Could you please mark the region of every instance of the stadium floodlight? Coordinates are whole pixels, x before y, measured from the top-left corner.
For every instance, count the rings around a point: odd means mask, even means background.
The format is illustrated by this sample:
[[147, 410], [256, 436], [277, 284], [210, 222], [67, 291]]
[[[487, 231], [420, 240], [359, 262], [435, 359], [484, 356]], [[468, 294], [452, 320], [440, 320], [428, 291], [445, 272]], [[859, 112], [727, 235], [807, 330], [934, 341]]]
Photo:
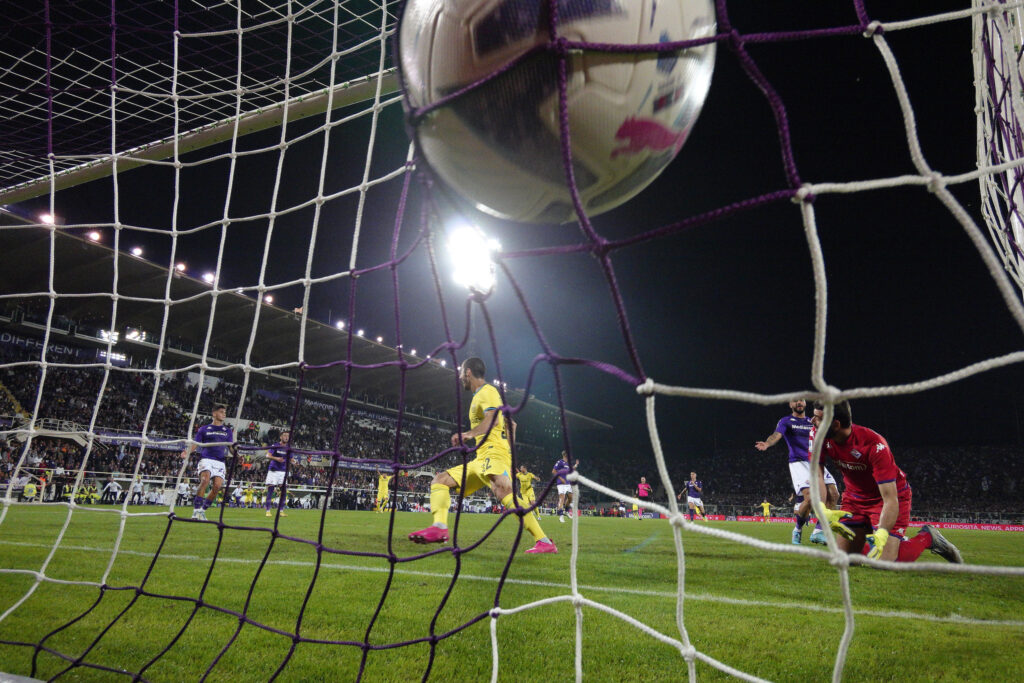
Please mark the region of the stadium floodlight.
[[363, 329], [359, 329], [356, 334], [360, 337], [363, 337], [365, 332], [364, 331]]
[[118, 343], [119, 339], [119, 334], [117, 331], [109, 330], [99, 330], [99, 338], [104, 341], [110, 342], [112, 344]]
[[131, 253], [132, 255], [137, 257], [141, 257], [143, 253], [143, 249], [138, 246], [136, 246], [131, 249]]
[[500, 244], [495, 240], [487, 237], [479, 227], [467, 224], [457, 224], [449, 230], [447, 243], [453, 269], [453, 278], [456, 283], [480, 293], [488, 293], [493, 289], [495, 282], [495, 269], [491, 254], [500, 250]]
[[416, 356], [417, 354], [417, 352], [415, 348], [411, 350], [411, 354], [412, 356]]
[[206, 282], [212, 284], [215, 279], [215, 274], [211, 272], [207, 272], [203, 274], [202, 279]]
[[184, 273], [186, 270], [186, 264], [183, 262], [177, 262], [174, 269], [180, 273]]
[[38, 216], [40, 222], [47, 225], [54, 225], [56, 221], [55, 217], [49, 213], [43, 213]]
[[87, 233], [87, 236], [89, 240], [96, 242], [100, 241], [101, 237], [101, 232], [93, 230]]
[[440, 362], [440, 364], [442, 367], [446, 367], [446, 360], [442, 359]]
[[341, 320], [340, 320], [335, 323], [336, 328], [342, 331], [345, 327], [345, 322]]
[[273, 304], [274, 299], [273, 295], [269, 294], [266, 294], [263, 299], [265, 303], [269, 304]]
[[376, 339], [377, 343], [382, 343], [383, 341], [383, 337], [381, 336], [377, 336]]

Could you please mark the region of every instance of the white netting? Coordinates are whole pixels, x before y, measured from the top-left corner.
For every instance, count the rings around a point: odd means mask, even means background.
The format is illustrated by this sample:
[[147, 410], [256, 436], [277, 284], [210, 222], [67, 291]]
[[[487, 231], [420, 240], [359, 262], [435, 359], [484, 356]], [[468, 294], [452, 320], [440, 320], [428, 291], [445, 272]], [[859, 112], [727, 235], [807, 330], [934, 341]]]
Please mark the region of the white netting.
[[[88, 160], [110, 173], [110, 221], [57, 227], [41, 224], [4, 226], [8, 235], [44, 230], [47, 272], [26, 274], [21, 289], [0, 294], [2, 303], [33, 303], [42, 335], [39, 359], [3, 358], [3, 369], [38, 372], [38, 390], [4, 434], [25, 439], [4, 497], [0, 526], [16, 502], [13, 481], [27, 467], [34, 440], [53, 433], [84, 444], [60, 531], [38, 569], [2, 569], [3, 574], [29, 576], [34, 583], [0, 614], [0, 627], [45, 583], [105, 587], [122, 548], [125, 525], [131, 518], [175, 513], [175, 499], [155, 513], [130, 511], [127, 500], [118, 509], [100, 510], [75, 502], [100, 444], [137, 443], [140, 447], [128, 468], [134, 481], [155, 449], [193, 434], [205, 409], [207, 378], [233, 377], [241, 384], [229, 414], [244, 422], [256, 380], [270, 377], [313, 393], [397, 411], [399, 426], [407, 410], [426, 420], [433, 391], [452, 388], [450, 369], [464, 343], [447, 316], [476, 307], [489, 316], [489, 301], [453, 299], [440, 291], [429, 221], [419, 222], [431, 196], [414, 185], [413, 153], [400, 136], [399, 97], [390, 94], [388, 46], [398, 3], [286, 3], [253, 11], [227, 5], [186, 9], [178, 19], [203, 17], [198, 26], [173, 22], [166, 41], [141, 42], [136, 52], [159, 44], [167, 60], [118, 53], [116, 88], [95, 74], [110, 69], [109, 40], [93, 42], [101, 52], [71, 59], [37, 47], [3, 56], [10, 62], [1, 77], [8, 90], [36, 91], [57, 76], [69, 83], [69, 101], [54, 111], [52, 97], [0, 101], [0, 114], [27, 129], [64, 120], [64, 137], [43, 136], [2, 151], [4, 194], [48, 184], [50, 213], [61, 215], [60, 178]], [[655, 396], [770, 405], [796, 398], [819, 398], [830, 406], [845, 399], [914, 394], [1023, 362], [1024, 351], [1011, 351], [917, 380], [878, 386], [841, 388], [831, 385], [825, 370], [829, 291], [815, 199], [898, 188], [925, 188], [965, 234], [1018, 328], [1024, 330], [1024, 309], [1008, 275], [1020, 278], [1019, 157], [1016, 125], [1021, 79], [1005, 78], [1002, 94], [986, 99], [990, 119], [1004, 122], [985, 127], [980, 149], [1001, 151], [977, 169], [943, 173], [930, 166], [918, 139], [915, 108], [888, 37], [946, 22], [984, 24], [998, 55], [1010, 50], [1011, 15], [1000, 12], [984, 23], [985, 2], [973, 9], [897, 22], [867, 21], [861, 38], [885, 66], [903, 125], [913, 173], [862, 180], [806, 182], [779, 192], [799, 206], [816, 291], [810, 387], [771, 393], [658, 383], [634, 366], [627, 371], [596, 359], [587, 369], [630, 379], [639, 398], [628, 410], [643, 411], [667, 506], [640, 501], [579, 473], [569, 475], [575, 486], [666, 515], [671, 526], [677, 561], [676, 632], [666, 633], [598, 600], [578, 574], [580, 516], [573, 514], [569, 593], [489, 610], [491, 646], [492, 681], [503, 672], [499, 646], [502, 628], [514, 628], [516, 614], [565, 601], [575, 607], [574, 668], [577, 681], [589, 673], [582, 653], [587, 609], [601, 611], [679, 652], [693, 681], [698, 661], [743, 680], [762, 680], [696, 648], [688, 633], [685, 606], [689, 600], [715, 599], [686, 593], [684, 533], [716, 537], [766, 552], [799, 554], [833, 564], [840, 580], [845, 628], [837, 649], [832, 679], [842, 679], [858, 613], [851, 600], [849, 566], [857, 563], [891, 570], [1024, 576], [1022, 567], [885, 563], [840, 553], [829, 530], [827, 554], [689, 522], [679, 509], [655, 414]], [[147, 333], [154, 351], [151, 367], [121, 367], [112, 334], [94, 362], [67, 362], [51, 350], [66, 335], [62, 317], [104, 310], [100, 326], [107, 331], [123, 330], [142, 317], [158, 324]], [[75, 514], [100, 511], [119, 515], [120, 525], [104, 571], [93, 581], [70, 581], [46, 575]], [[122, 221], [121, 173], [141, 160], [173, 189], [165, 220], [147, 225]], [[114, 240], [104, 269], [81, 271], [83, 286], [69, 286], [63, 230], [105, 229]], [[439, 318], [422, 353], [412, 352], [399, 301], [399, 272], [433, 295]], [[105, 398], [125, 373], [145, 382], [140, 436], [105, 432]], [[85, 422], [47, 423], [48, 391], [76, 371], [99, 379]], [[191, 372], [198, 377], [187, 393], [185, 430], [168, 434], [156, 425], [166, 393], [161, 387]], [[1009, 216], [989, 228], [1006, 255], [1001, 262], [979, 224], [950, 189], [979, 180], [989, 191], [985, 216]], [[386, 347], [355, 334], [366, 298], [376, 305], [393, 298], [394, 337]], [[168, 239], [157, 280], [125, 254], [136, 235], [151, 233]], [[191, 211], [190, 200], [204, 189], [183, 175], [208, 168], [223, 181], [216, 216]], [[548, 347], [507, 264], [522, 254], [511, 254], [501, 272], [520, 297], [528, 331], [536, 333], [558, 385], [560, 367], [577, 361], [572, 351], [559, 355]], [[349, 283], [340, 318], [348, 327], [344, 337], [312, 314], [326, 287]], [[200, 237], [212, 274], [208, 283], [184, 279], [174, 266]], [[250, 266], [240, 279], [230, 256], [237, 234], [257, 234]], [[279, 125], [268, 135], [245, 138], [247, 121], [275, 109]], [[258, 186], [267, 206], [253, 210], [250, 160], [258, 158], [270, 181]], [[335, 98], [357, 81], [370, 99], [338, 113]], [[365, 383], [403, 406], [350, 392], [351, 374], [369, 378]], [[278, 251], [299, 244], [302, 265], [285, 273], [276, 267]], [[189, 156], [180, 146], [206, 125], [218, 129]], [[295, 125], [290, 109], [307, 105], [313, 95], [319, 115]], [[309, 172], [313, 191], [296, 196], [288, 180]], [[378, 272], [389, 275], [384, 285], [357, 293], [357, 283]], [[133, 153], [164, 139], [169, 158]], [[291, 296], [295, 307], [264, 306], [267, 296]], [[91, 129], [77, 152], [68, 152], [79, 125]], [[402, 458], [397, 440], [386, 460], [409, 464], [426, 458]], [[625, 324], [620, 321], [630, 357], [642, 358]], [[338, 453], [341, 422], [321, 450]], [[338, 362], [320, 384], [310, 367]], [[1015, 68], [1016, 42], [1012, 49], [993, 70]], [[187, 351], [178, 339], [186, 329], [199, 342]], [[683, 230], [677, 227], [644, 235], [654, 241]], [[349, 177], [337, 171], [338, 157], [358, 172]], [[620, 296], [610, 260], [605, 261], [613, 294]], [[110, 289], [90, 290], [88, 284], [106, 276]], [[345, 221], [346, 253], [334, 227]], [[367, 243], [369, 229], [391, 237]], [[296, 407], [288, 426], [302, 422], [297, 397]], [[250, 49], [264, 57], [257, 66], [248, 62]], [[200, 46], [187, 61], [183, 56], [193, 42]], [[189, 475], [182, 460], [175, 482]], [[101, 139], [89, 124], [103, 122]], [[815, 444], [813, 464], [819, 460], [821, 439]], [[495, 343], [492, 329], [480, 347]], [[743, 40], [736, 51], [749, 60]], [[958, 623], [991, 623], [965, 618]]]

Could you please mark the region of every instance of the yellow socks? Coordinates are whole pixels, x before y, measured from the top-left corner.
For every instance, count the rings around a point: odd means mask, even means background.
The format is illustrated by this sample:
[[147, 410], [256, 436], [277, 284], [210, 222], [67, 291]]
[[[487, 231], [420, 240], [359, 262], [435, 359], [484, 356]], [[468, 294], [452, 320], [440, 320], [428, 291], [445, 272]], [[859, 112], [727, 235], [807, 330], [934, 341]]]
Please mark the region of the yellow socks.
[[[532, 513], [522, 516], [524, 526], [534, 538], [536, 540], [543, 540], [547, 538], [542, 529], [539, 522], [534, 515]], [[514, 509], [516, 505], [513, 494], [509, 493], [500, 503], [507, 508]], [[520, 499], [520, 506], [527, 507], [526, 501]]]
[[451, 495], [449, 487], [441, 484], [432, 484], [430, 491], [430, 507], [433, 518], [435, 524], [447, 525], [447, 521], [451, 500]]

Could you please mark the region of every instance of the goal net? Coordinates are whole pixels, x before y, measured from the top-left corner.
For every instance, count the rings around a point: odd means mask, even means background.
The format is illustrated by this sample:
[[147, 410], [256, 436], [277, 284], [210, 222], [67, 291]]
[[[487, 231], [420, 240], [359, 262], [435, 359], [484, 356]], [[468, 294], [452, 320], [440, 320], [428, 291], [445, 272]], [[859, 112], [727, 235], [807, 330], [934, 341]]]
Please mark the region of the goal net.
[[[0, 278], [0, 485], [0, 672], [35, 678], [170, 680], [220, 678], [505, 680], [539, 673], [593, 680], [874, 676], [919, 675], [920, 659], [889, 655], [893, 633], [920, 638], [936, 627], [965, 646], [949, 661], [954, 671], [1013, 665], [1023, 621], [1012, 611], [1024, 577], [1019, 555], [963, 564], [883, 562], [840, 552], [831, 530], [824, 550], [727, 523], [693, 523], [679, 499], [679, 485], [704, 456], [685, 446], [694, 432], [739, 429], [754, 410], [800, 398], [825, 402], [825, 420], [842, 400], [906, 399], [893, 424], [950, 387], [982, 392], [1019, 375], [1022, 334], [1020, 4], [990, 0], [899, 8], [859, 1], [776, 8], [716, 2], [717, 65], [705, 111], [666, 175], [616, 212], [563, 225], [527, 226], [452, 211], [408, 136], [392, 48], [402, 3], [397, 0], [64, 3], [45, 1], [11, 8], [0, 46], [0, 244], [10, 263]], [[560, 552], [554, 557], [524, 555], [531, 505], [472, 515], [497, 501], [454, 494], [448, 542], [423, 553], [406, 535], [428, 523], [429, 477], [475, 456], [450, 435], [467, 430], [470, 401], [456, 373], [461, 361], [479, 355], [517, 428], [511, 460], [538, 474], [537, 507], [555, 506], [554, 460], [564, 451], [574, 495], [568, 525], [540, 518]], [[194, 517], [197, 430], [221, 403], [232, 434], [223, 490], [201, 520]], [[446, 241], [458, 221], [474, 221], [496, 241], [490, 293], [453, 285]], [[582, 516], [581, 500], [638, 506], [662, 520], [637, 542], [619, 543], [603, 517]], [[600, 406], [643, 429], [642, 445], [608, 447], [607, 416], [586, 417]], [[265, 483], [269, 450], [289, 431], [284, 494]], [[693, 45], [574, 45], [571, 49], [671, 54]], [[801, 625], [791, 644], [776, 643], [774, 613]], [[643, 471], [660, 497], [640, 500], [631, 493]], [[891, 596], [917, 590], [943, 598], [933, 607]], [[985, 330], [969, 343], [948, 341], [948, 327]]]

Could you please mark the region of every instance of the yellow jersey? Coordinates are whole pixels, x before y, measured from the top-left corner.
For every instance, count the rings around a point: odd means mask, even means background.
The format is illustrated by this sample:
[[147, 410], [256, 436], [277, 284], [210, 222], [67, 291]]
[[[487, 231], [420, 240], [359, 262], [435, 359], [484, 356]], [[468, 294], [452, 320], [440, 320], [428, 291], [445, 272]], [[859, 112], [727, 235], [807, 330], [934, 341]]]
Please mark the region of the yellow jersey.
[[524, 473], [517, 473], [515, 477], [519, 480], [520, 490], [524, 495], [532, 491], [532, 479], [540, 479], [538, 476], [530, 472]]
[[768, 515], [769, 517], [770, 509], [770, 503], [765, 502], [759, 505], [763, 508], [763, 516], [767, 517]]
[[[479, 447], [477, 451], [478, 455], [491, 448], [501, 450], [510, 457], [511, 453], [504, 416], [499, 410], [503, 404], [497, 388], [490, 384], [484, 384], [477, 390], [472, 399], [469, 411], [470, 429], [476, 428], [491, 411], [498, 411], [494, 422], [485, 439], [483, 436], [477, 437]], [[484, 439], [481, 444], [479, 439]]]
[[392, 475], [379, 475], [378, 484], [378, 495], [385, 495], [388, 491], [390, 479], [394, 476]]

